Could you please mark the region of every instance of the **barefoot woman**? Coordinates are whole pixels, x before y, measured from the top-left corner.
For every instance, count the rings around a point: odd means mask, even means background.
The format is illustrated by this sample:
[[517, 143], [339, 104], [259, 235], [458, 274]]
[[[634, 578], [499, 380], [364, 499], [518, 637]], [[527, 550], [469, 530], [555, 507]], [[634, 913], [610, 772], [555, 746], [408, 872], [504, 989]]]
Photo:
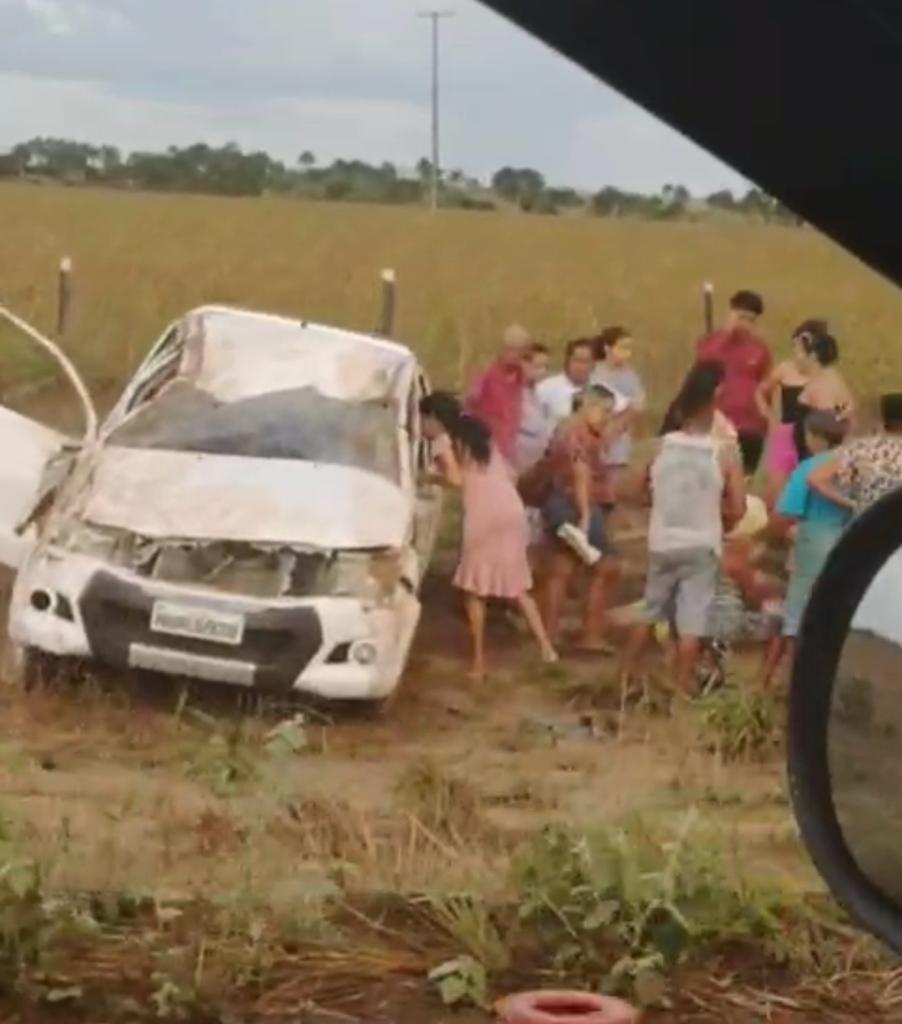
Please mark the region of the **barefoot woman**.
[[461, 558], [453, 582], [464, 594], [473, 647], [472, 677], [481, 680], [486, 672], [484, 636], [487, 598], [511, 599], [518, 604], [540, 647], [543, 660], [548, 663], [557, 662], [557, 655], [546, 634], [537, 606], [531, 594], [532, 578], [527, 557], [529, 537], [526, 513], [507, 464], [492, 442], [489, 431], [480, 420], [460, 413], [448, 406], [447, 396], [428, 396], [421, 404], [425, 434], [437, 440], [441, 455], [440, 466], [447, 482], [461, 488], [464, 518]]

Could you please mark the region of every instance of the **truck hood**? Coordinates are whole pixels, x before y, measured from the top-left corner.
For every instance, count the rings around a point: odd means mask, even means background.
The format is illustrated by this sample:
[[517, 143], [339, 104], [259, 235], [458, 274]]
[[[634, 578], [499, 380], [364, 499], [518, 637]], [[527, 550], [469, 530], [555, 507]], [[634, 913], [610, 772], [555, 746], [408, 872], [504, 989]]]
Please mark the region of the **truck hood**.
[[353, 468], [309, 462], [113, 447], [101, 449], [81, 513], [87, 522], [158, 539], [226, 540], [332, 549], [402, 547], [408, 540], [412, 516], [412, 503], [401, 487], [380, 476]]

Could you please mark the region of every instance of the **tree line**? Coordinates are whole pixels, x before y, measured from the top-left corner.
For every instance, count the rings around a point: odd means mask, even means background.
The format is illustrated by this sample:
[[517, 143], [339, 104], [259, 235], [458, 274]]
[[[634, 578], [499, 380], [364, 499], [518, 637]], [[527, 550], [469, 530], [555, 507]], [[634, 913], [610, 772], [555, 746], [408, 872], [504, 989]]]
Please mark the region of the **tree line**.
[[[114, 146], [88, 144], [66, 139], [34, 138], [0, 154], [0, 177], [74, 184], [91, 184], [133, 189], [239, 196], [284, 195], [323, 200], [405, 204], [423, 204], [429, 192], [432, 168], [427, 158], [420, 161], [415, 169], [405, 172], [388, 162], [379, 164], [340, 159], [322, 165], [311, 150], [302, 151], [293, 165], [276, 159], [261, 151], [246, 152], [234, 142], [216, 148], [203, 143], [183, 147], [171, 146], [163, 152], [137, 151], [126, 155]], [[607, 186], [594, 193], [549, 184], [541, 173], [531, 168], [503, 167], [486, 184], [457, 169], [441, 173], [440, 200], [443, 206], [476, 210], [517, 209], [525, 212], [552, 215], [575, 213], [655, 219], [698, 219], [718, 210], [770, 222], [800, 223], [788, 209], [759, 189], [752, 188], [740, 196], [726, 190], [695, 198], [684, 185], [666, 185], [659, 194], [644, 194]]]

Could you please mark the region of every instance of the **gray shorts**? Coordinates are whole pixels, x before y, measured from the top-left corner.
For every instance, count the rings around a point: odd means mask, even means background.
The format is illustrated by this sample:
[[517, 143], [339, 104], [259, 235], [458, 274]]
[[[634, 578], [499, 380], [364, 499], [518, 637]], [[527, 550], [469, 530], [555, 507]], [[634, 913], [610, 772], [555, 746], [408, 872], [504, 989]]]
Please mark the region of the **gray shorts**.
[[705, 637], [708, 633], [709, 618], [716, 593], [721, 559], [710, 549], [693, 548], [663, 553], [650, 553], [644, 604], [644, 615], [649, 622], [665, 621], [675, 625], [678, 635], [686, 637]]

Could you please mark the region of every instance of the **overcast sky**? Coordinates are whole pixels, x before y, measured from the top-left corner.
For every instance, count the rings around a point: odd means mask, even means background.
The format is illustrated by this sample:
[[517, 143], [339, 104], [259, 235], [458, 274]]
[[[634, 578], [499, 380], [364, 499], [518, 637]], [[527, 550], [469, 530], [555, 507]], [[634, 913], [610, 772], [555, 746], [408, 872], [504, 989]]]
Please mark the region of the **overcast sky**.
[[[354, 156], [412, 167], [429, 149], [429, 39], [427, 23], [415, 17], [425, 0], [0, 0], [0, 148], [36, 135], [57, 135], [132, 149], [231, 140], [291, 161], [306, 147], [322, 159]], [[503, 164], [536, 166], [555, 182], [593, 188], [606, 183], [648, 191], [673, 181], [701, 192], [741, 184], [740, 177], [624, 99], [473, 0], [447, 0], [457, 15], [443, 25], [444, 166], [484, 176]]]

